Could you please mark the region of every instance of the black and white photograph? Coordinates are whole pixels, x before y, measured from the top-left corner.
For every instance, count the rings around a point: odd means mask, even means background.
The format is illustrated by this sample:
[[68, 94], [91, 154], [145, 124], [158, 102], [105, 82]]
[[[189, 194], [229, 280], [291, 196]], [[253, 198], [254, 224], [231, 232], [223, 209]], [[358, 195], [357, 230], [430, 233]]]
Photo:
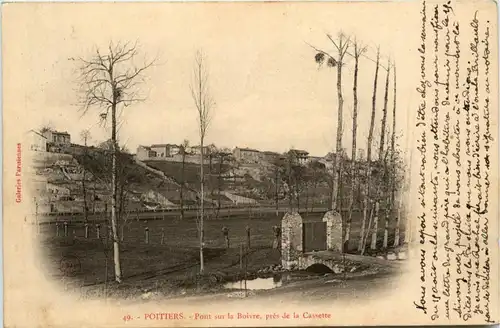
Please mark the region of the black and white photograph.
[[[12, 326], [163, 326], [317, 326], [323, 325], [492, 323], [498, 320], [498, 252], [497, 192], [497, 29], [494, 2], [363, 2], [35, 3], [3, 5], [4, 207], [4, 248], [5, 260], [6, 316]], [[26, 301], [32, 319], [20, 319], [20, 307]]]

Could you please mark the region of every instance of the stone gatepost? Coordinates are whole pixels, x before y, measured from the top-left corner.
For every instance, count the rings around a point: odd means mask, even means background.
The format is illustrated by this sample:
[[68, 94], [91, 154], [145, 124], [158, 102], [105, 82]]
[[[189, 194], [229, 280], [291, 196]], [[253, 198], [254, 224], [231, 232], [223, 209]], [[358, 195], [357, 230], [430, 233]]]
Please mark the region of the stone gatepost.
[[337, 212], [333, 211], [328, 211], [324, 216], [322, 221], [326, 223], [326, 231], [327, 249], [333, 251], [342, 252], [343, 248], [342, 233], [342, 219], [341, 215]]
[[299, 262], [299, 258], [303, 252], [303, 221], [301, 216], [297, 213], [286, 213], [282, 219], [281, 240], [281, 252], [282, 266], [286, 271], [298, 266]]

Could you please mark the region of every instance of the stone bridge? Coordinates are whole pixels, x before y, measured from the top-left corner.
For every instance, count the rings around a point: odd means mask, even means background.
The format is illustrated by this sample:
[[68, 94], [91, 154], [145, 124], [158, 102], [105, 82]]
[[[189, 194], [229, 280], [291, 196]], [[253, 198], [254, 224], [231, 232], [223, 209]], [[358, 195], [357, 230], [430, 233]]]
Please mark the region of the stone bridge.
[[[303, 222], [302, 217], [297, 213], [286, 213], [282, 220], [281, 241], [281, 245], [282, 267], [288, 270], [295, 269], [306, 269], [314, 264], [322, 264], [334, 270], [334, 261], [342, 252], [342, 220], [340, 214], [329, 210], [324, 216], [322, 222]], [[323, 254], [320, 256], [316, 255]]]
[[391, 252], [384, 256], [375, 257], [350, 254], [342, 255], [342, 220], [340, 215], [336, 212], [328, 211], [324, 216], [321, 222], [303, 222], [302, 217], [297, 213], [286, 213], [282, 220], [281, 249], [281, 253], [282, 267], [287, 270], [292, 270], [296, 269], [303, 270], [318, 265], [327, 267], [335, 273], [339, 273], [341, 269], [340, 264], [345, 256], [346, 261], [368, 264], [377, 264], [385, 267], [398, 265], [390, 260], [406, 259], [406, 253], [402, 251]]

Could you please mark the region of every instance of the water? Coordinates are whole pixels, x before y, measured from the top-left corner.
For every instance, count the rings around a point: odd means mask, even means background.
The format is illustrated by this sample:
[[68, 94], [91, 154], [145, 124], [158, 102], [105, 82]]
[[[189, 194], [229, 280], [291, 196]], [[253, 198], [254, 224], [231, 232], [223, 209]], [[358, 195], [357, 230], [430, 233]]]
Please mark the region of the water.
[[[249, 290], [267, 290], [275, 288], [282, 286], [282, 281], [281, 276], [277, 275], [269, 278], [258, 278], [251, 280], [246, 280], [246, 288]], [[245, 281], [243, 280], [233, 282], [229, 282], [224, 285], [224, 288], [229, 289], [245, 289]]]

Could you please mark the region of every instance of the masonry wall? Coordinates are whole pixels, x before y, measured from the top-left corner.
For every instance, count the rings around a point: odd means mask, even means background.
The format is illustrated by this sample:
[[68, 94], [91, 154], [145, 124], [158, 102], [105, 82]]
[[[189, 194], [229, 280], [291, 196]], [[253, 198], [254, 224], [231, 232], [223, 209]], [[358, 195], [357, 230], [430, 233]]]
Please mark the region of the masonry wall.
[[286, 213], [282, 219], [281, 246], [282, 265], [284, 269], [291, 270], [298, 267], [300, 257], [303, 253], [303, 222], [302, 217], [297, 213]]

